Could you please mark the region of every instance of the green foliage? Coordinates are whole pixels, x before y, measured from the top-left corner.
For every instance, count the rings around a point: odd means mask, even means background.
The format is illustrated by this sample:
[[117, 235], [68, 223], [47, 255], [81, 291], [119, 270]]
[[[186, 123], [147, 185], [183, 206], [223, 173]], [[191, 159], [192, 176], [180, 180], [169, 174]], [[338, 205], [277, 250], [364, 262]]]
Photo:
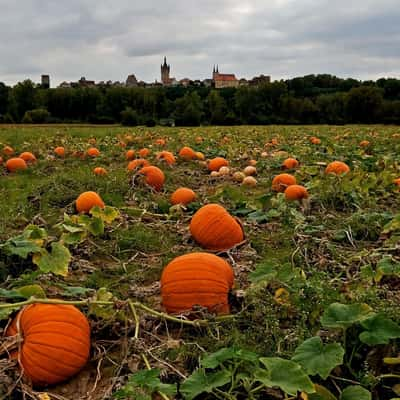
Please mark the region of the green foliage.
[[319, 375], [321, 378], [326, 379], [333, 368], [342, 364], [345, 351], [341, 345], [337, 343], [333, 343], [324, 345], [320, 337], [314, 337], [305, 341], [297, 347], [292, 360], [299, 363], [309, 375]]
[[371, 317], [361, 321], [360, 324], [365, 330], [358, 336], [362, 342], [372, 346], [380, 344], [388, 344], [390, 339], [395, 339], [400, 338], [400, 326], [391, 320], [380, 314], [376, 314]]
[[372, 398], [371, 393], [367, 390], [360, 386], [349, 386], [344, 389], [340, 397], [340, 400], [371, 400]]
[[354, 304], [348, 305], [337, 303], [333, 303], [326, 309], [321, 319], [322, 326], [329, 328], [339, 328], [345, 330], [354, 324], [359, 323], [369, 317], [373, 312], [371, 308], [366, 304]]

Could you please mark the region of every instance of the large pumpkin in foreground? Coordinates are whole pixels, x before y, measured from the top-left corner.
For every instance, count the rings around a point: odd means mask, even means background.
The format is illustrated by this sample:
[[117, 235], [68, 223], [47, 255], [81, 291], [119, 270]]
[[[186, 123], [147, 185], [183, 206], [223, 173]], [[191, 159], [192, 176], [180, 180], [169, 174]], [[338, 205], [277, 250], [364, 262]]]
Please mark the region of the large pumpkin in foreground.
[[205, 307], [211, 312], [218, 314], [225, 314], [229, 312], [228, 294], [233, 285], [234, 279], [233, 271], [230, 265], [223, 259], [212, 254], [196, 252], [177, 257], [168, 264], [163, 271], [161, 279], [161, 287], [162, 303], [168, 313], [180, 313], [192, 310], [193, 306], [198, 305]]
[[68, 305], [36, 304], [26, 307], [18, 314], [6, 332], [6, 336], [20, 335], [22, 339], [19, 356], [19, 361], [24, 374], [36, 385], [44, 385], [55, 384], [67, 380], [78, 372], [88, 361], [90, 349], [90, 328], [87, 319], [76, 307]]
[[200, 208], [193, 216], [190, 225], [190, 231], [194, 239], [204, 248], [209, 250], [218, 251], [228, 250], [244, 240], [244, 233], [242, 227], [238, 221], [225, 210], [225, 208], [217, 204], [209, 204]]

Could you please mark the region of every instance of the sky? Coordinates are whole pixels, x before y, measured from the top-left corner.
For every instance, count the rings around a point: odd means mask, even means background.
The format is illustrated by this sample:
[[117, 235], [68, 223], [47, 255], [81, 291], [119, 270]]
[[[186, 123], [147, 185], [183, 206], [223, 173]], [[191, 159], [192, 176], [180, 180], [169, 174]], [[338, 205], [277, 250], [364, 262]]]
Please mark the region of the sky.
[[76, 81], [82, 76], [95, 81], [125, 81], [129, 74], [135, 74], [138, 80], [153, 82], [160, 79], [160, 66], [165, 55], [171, 67], [171, 76], [177, 78], [203, 79], [211, 77], [213, 65], [218, 64], [220, 73], [234, 73], [236, 77], [249, 79], [260, 74], [270, 75], [273, 81], [311, 74], [326, 73], [363, 80], [384, 77], [400, 77], [400, 13], [399, 0], [172, 0], [148, 0], [144, 1], [124, 0], [17, 0], [0, 0], [0, 81], [12, 86], [25, 78], [39, 83], [41, 74], [50, 74], [52, 87], [63, 81]]

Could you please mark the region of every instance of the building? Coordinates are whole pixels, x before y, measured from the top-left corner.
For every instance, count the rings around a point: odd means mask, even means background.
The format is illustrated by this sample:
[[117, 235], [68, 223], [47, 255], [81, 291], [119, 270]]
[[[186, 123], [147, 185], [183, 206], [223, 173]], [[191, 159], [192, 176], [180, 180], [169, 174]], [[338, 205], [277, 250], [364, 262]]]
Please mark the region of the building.
[[235, 76], [234, 74], [223, 74], [219, 73], [218, 66], [218, 64], [216, 69], [214, 65], [212, 77], [214, 83], [214, 87], [217, 89], [224, 88], [233, 87], [235, 88], [239, 86], [239, 81]]
[[41, 87], [45, 89], [49, 89], [50, 87], [50, 76], [48, 75], [42, 75], [41, 78]]
[[164, 62], [161, 66], [161, 81], [163, 85], [169, 85], [171, 81], [170, 74], [170, 65], [167, 65], [166, 58], [165, 56], [164, 58]]
[[267, 84], [271, 82], [271, 77], [269, 76], [262, 75], [253, 78], [248, 82], [250, 86], [258, 86], [263, 84]]
[[127, 77], [127, 78], [125, 86], [128, 87], [136, 87], [138, 86], [138, 82], [136, 76], [133, 74], [132, 74]]

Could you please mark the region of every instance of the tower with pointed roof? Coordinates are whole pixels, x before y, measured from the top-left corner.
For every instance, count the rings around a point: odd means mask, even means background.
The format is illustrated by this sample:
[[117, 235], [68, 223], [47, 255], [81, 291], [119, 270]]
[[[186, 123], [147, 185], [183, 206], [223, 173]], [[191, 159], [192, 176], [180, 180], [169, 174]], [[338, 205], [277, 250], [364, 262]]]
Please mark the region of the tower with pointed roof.
[[166, 58], [165, 56], [164, 58], [164, 62], [161, 66], [161, 81], [163, 85], [167, 85], [170, 84], [170, 65], [167, 65]]
[[217, 64], [216, 68], [214, 64], [212, 79], [215, 80], [218, 76], [219, 73], [218, 68], [218, 64]]

